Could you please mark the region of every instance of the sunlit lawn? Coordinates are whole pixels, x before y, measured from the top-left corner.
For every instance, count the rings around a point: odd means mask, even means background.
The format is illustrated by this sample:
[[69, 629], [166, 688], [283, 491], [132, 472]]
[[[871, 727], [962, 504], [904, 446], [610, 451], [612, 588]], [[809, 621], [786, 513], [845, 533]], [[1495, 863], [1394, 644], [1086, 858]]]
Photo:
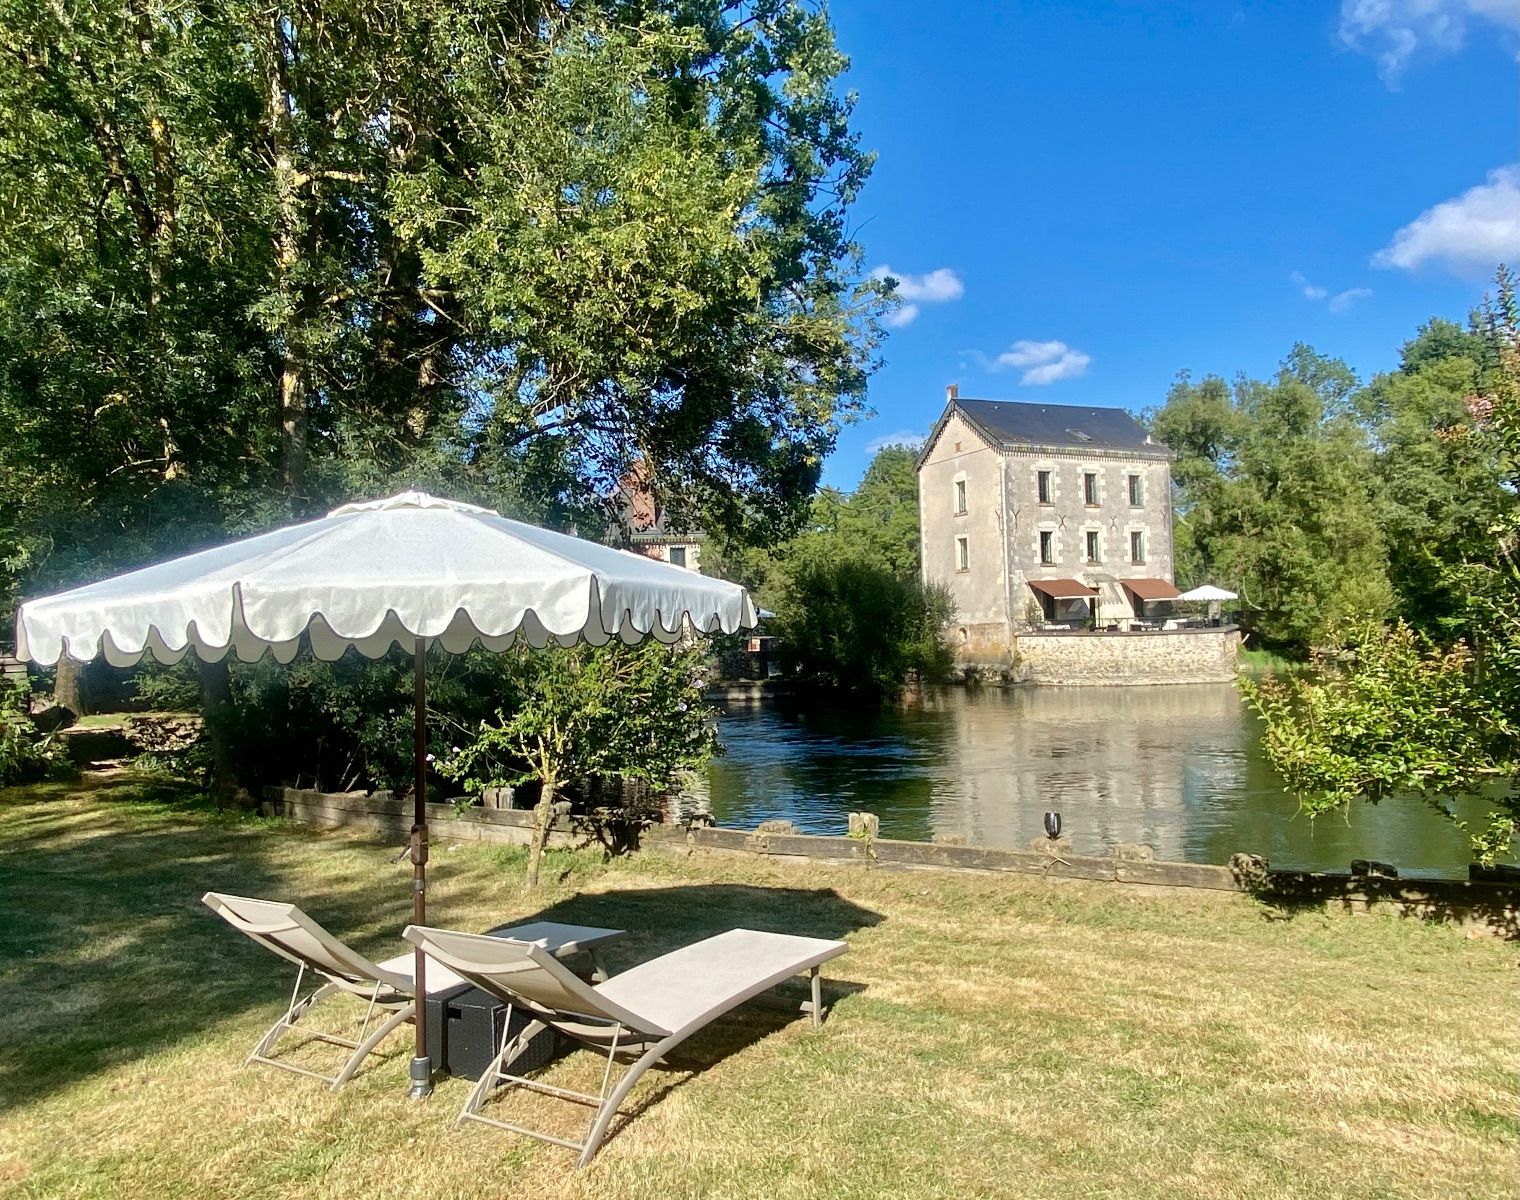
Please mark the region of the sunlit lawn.
[[[634, 1094], [633, 1114], [586, 1172], [572, 1173], [570, 1153], [482, 1127], [450, 1128], [469, 1084], [447, 1079], [425, 1105], [406, 1099], [407, 1034], [396, 1035], [345, 1090], [239, 1062], [283, 1004], [291, 973], [198, 905], [207, 888], [291, 899], [375, 958], [395, 953], [408, 915], [407, 872], [375, 841], [218, 817], [123, 785], [0, 792], [0, 1196], [95, 1197], [952, 1197], [1496, 1197], [1514, 1195], [1520, 1166], [1515, 948], [1398, 918], [1281, 914], [1234, 895], [1150, 894], [1030, 879], [770, 867], [724, 858], [634, 858], [605, 865], [593, 854], [556, 854], [542, 894], [524, 893], [518, 854], [481, 848], [436, 851], [431, 915], [439, 923], [470, 929], [537, 915], [631, 930], [607, 955], [614, 969], [735, 925], [848, 938], [852, 950], [830, 967], [836, 1008], [819, 1032], [794, 1014], [800, 991], [741, 1011], [689, 1043], [672, 1070], [651, 1072]], [[585, 1111], [540, 1098], [512, 1101], [506, 1112], [576, 1137]], [[556, 1082], [595, 1087], [596, 1060], [582, 1052], [552, 1068]]]

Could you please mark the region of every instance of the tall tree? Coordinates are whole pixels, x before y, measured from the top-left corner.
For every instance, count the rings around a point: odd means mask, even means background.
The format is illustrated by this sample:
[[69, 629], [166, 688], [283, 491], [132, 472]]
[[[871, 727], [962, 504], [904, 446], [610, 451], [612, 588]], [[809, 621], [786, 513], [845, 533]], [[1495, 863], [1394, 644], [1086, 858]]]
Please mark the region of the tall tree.
[[1345, 364], [1296, 345], [1271, 382], [1239, 380], [1232, 389], [1214, 377], [1197, 384], [1182, 377], [1152, 421], [1156, 434], [1179, 453], [1176, 469], [1180, 576], [1188, 582], [1209, 578], [1240, 591], [1248, 619], [1266, 642], [1300, 651], [1322, 642], [1351, 618], [1388, 611], [1393, 599], [1387, 578], [1385, 544], [1371, 513], [1373, 459], [1352, 413], [1357, 381]]
[[857, 410], [873, 360], [881, 286], [864, 278], [844, 217], [871, 165], [848, 127], [853, 101], [836, 86], [844, 65], [823, 10], [801, 0], [664, 0], [564, 6], [531, 0], [386, 0], [367, 6], [154, 0], [0, 0], [0, 417], [13, 433], [0, 448], [0, 557], [6, 590], [60, 583], [327, 505], [333, 498], [406, 480], [443, 486], [525, 512], [569, 518], [609, 491], [635, 457], [649, 463], [667, 508], [763, 540], [800, 522], [839, 423]]

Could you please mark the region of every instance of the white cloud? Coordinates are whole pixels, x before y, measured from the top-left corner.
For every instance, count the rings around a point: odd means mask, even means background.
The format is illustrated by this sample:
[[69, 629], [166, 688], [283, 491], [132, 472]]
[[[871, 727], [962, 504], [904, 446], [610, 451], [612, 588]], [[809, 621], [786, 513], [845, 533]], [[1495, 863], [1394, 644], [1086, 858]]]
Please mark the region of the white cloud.
[[925, 436], [920, 432], [913, 430], [900, 430], [893, 433], [879, 436], [866, 443], [865, 451], [872, 456], [888, 446], [901, 446], [916, 450], [922, 446]]
[[1346, 311], [1359, 300], [1368, 298], [1373, 295], [1372, 289], [1363, 287], [1354, 287], [1341, 292], [1330, 298], [1328, 305], [1329, 310], [1333, 313], [1340, 313]]
[[1474, 276], [1490, 274], [1499, 262], [1520, 260], [1520, 165], [1513, 164], [1490, 171], [1485, 182], [1430, 208], [1395, 233], [1390, 243], [1371, 258], [1374, 267], [1412, 270], [1434, 262], [1461, 276]]
[[1289, 277], [1294, 284], [1299, 287], [1305, 298], [1312, 300], [1324, 299], [1328, 294], [1327, 289], [1311, 284], [1299, 271], [1292, 271]]
[[889, 265], [883, 264], [870, 271], [871, 278], [881, 280], [890, 278], [896, 281], [895, 295], [903, 302], [883, 318], [884, 324], [892, 328], [901, 328], [910, 324], [921, 314], [921, 305], [944, 303], [960, 299], [964, 294], [964, 283], [951, 268], [942, 267], [920, 275], [895, 271]]
[[982, 358], [987, 370], [994, 372], [1012, 368], [1021, 370], [1020, 384], [1027, 386], [1043, 386], [1057, 381], [1082, 375], [1092, 360], [1090, 355], [1074, 349], [1064, 342], [1056, 340], [1044, 341], [1018, 340], [1009, 349], [990, 360]]
[[1374, 294], [1371, 288], [1355, 287], [1333, 294], [1327, 288], [1314, 284], [1300, 272], [1294, 270], [1288, 277], [1305, 298], [1314, 302], [1326, 301], [1328, 309], [1333, 313], [1341, 313], [1347, 311], [1358, 301], [1369, 297]]
[[1463, 47], [1471, 24], [1488, 24], [1512, 31], [1520, 31], [1520, 5], [1513, 0], [1341, 0], [1339, 39], [1344, 46], [1376, 59], [1379, 76], [1391, 87], [1397, 87], [1406, 66], [1418, 52], [1454, 53]]

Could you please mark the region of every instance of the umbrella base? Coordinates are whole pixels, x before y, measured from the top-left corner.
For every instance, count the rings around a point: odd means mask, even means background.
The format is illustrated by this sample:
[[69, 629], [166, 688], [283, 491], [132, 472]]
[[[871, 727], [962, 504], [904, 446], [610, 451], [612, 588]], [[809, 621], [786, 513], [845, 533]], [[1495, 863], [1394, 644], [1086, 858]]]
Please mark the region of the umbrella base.
[[409, 1097], [413, 1099], [425, 1099], [433, 1092], [432, 1065], [430, 1058], [423, 1056], [411, 1058], [409, 1065], [410, 1086]]

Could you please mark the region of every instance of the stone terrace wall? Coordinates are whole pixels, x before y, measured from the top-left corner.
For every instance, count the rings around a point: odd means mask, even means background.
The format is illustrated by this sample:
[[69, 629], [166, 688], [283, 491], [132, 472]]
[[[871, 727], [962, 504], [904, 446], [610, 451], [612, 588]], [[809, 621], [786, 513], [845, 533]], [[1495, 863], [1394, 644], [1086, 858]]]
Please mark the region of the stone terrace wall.
[[1237, 629], [1207, 629], [1169, 632], [1129, 633], [1031, 633], [1018, 635], [1015, 642], [1015, 677], [1022, 682], [1052, 685], [1184, 683], [1230, 682], [1236, 678], [1241, 637]]

